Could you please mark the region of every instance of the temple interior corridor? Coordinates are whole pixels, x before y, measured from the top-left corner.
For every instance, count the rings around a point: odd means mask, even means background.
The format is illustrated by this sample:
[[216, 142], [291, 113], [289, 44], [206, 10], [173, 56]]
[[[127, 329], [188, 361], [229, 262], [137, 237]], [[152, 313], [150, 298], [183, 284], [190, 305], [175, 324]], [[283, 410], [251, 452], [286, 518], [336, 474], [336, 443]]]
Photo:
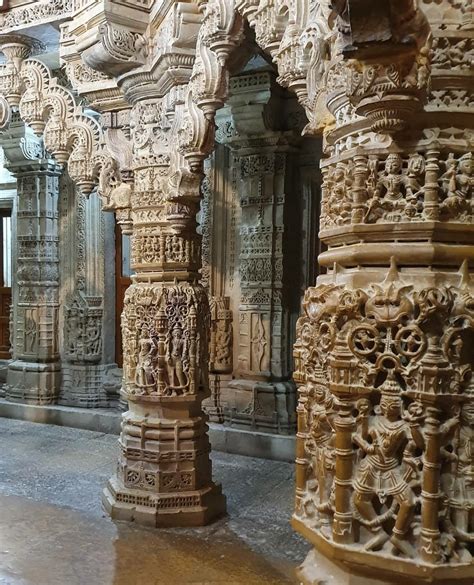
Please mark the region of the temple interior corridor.
[[75, 429], [0, 419], [0, 436], [3, 455], [0, 459], [0, 585], [289, 585], [295, 583], [294, 569], [307, 553], [309, 546], [291, 528], [289, 523], [294, 489], [293, 468], [291, 464], [213, 452], [213, 461], [216, 480], [221, 482], [228, 498], [228, 516], [207, 527], [190, 529], [164, 529], [159, 531], [123, 522], [112, 522], [104, 513], [100, 504], [100, 494], [105, 481], [112, 472], [117, 449], [116, 436]]
[[0, 585], [474, 585], [474, 11], [470, 0], [0, 0]]

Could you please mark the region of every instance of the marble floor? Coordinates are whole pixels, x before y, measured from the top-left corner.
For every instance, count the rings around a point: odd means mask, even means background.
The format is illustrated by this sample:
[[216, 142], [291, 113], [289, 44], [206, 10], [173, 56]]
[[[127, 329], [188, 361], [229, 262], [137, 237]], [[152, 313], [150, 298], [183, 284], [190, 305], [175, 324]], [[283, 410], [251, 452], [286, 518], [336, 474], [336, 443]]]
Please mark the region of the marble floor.
[[110, 520], [101, 510], [100, 497], [103, 484], [113, 471], [117, 452], [117, 438], [111, 435], [0, 418], [0, 585], [295, 585], [294, 569], [309, 551], [309, 546], [293, 532], [289, 524], [293, 498], [293, 464], [219, 453], [213, 455], [216, 480], [221, 482], [228, 501], [228, 516], [205, 528], [153, 530]]

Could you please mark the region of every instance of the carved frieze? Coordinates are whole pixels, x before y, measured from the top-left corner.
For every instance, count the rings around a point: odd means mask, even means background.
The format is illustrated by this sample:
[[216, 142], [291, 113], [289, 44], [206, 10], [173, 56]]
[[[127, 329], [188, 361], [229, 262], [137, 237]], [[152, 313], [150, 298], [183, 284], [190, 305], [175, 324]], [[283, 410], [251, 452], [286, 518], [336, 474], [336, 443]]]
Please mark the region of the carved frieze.
[[[470, 345], [474, 337], [471, 310], [472, 286], [464, 264], [456, 286], [426, 287], [403, 277], [393, 265], [384, 281], [364, 289], [324, 283], [306, 293], [303, 315], [298, 324], [298, 343], [295, 349], [297, 376], [300, 384], [300, 417], [306, 469], [298, 489], [296, 516], [327, 540], [353, 547], [363, 556], [365, 551], [380, 551], [406, 560], [420, 556], [425, 562], [444, 563], [471, 562], [466, 520], [469, 513], [464, 494], [459, 500], [458, 471], [447, 481], [458, 461], [466, 461], [464, 436], [471, 421], [472, 395]], [[473, 462], [471, 457], [463, 471], [468, 474]], [[345, 476], [354, 478], [350, 485], [344, 483]]]
[[102, 297], [96, 297], [86, 296], [78, 293], [67, 301], [64, 307], [64, 321], [65, 325], [64, 340], [64, 356], [66, 360], [72, 363], [97, 363], [101, 361], [102, 357], [102, 321], [103, 317], [102, 304]]
[[354, 161], [341, 159], [337, 163], [322, 166], [324, 175], [321, 225], [322, 230], [341, 225], [360, 224], [418, 222], [437, 220], [470, 223], [472, 216], [471, 202], [472, 182], [472, 153], [441, 153], [435, 150], [416, 153], [406, 158], [398, 153], [391, 153], [382, 161], [377, 155], [359, 156]]

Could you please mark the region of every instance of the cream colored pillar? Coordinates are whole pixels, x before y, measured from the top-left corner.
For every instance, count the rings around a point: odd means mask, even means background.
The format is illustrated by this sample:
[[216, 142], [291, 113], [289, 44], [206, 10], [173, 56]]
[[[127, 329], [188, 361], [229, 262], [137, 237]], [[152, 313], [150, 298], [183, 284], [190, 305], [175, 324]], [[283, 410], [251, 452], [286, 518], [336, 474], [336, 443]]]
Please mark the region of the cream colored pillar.
[[[346, 2], [334, 9], [335, 27], [322, 45], [319, 71], [325, 104], [332, 117], [314, 117], [306, 132], [317, 132], [317, 124], [323, 122], [325, 137], [325, 159], [322, 163], [323, 191], [320, 238], [329, 247], [318, 259], [327, 271], [305, 295], [295, 354], [299, 390], [296, 506], [292, 525], [315, 546], [299, 572], [305, 585], [333, 580], [339, 584], [386, 583], [471, 583], [474, 577], [473, 550], [474, 532], [473, 384], [474, 310], [472, 195], [472, 113], [467, 96], [473, 80], [469, 68], [472, 31], [460, 6], [421, 4], [423, 12], [413, 3]], [[385, 40], [374, 33], [383, 30]]]
[[156, 526], [179, 525], [203, 525], [225, 512], [225, 499], [212, 479], [209, 442], [205, 415], [202, 411], [202, 401], [209, 396], [208, 359], [210, 316], [207, 296], [199, 281], [199, 268], [201, 264], [201, 240], [196, 231], [196, 214], [198, 210], [200, 174], [177, 176], [174, 193], [169, 177], [173, 130], [167, 117], [165, 100], [140, 100], [132, 109], [131, 127], [134, 161], [134, 189], [131, 199], [133, 225], [132, 242], [132, 265], [135, 275], [126, 295], [122, 324], [124, 351], [124, 386], [130, 409], [124, 414], [121, 438], [121, 453], [117, 475], [111, 479], [104, 493], [104, 505], [113, 518], [125, 519]]

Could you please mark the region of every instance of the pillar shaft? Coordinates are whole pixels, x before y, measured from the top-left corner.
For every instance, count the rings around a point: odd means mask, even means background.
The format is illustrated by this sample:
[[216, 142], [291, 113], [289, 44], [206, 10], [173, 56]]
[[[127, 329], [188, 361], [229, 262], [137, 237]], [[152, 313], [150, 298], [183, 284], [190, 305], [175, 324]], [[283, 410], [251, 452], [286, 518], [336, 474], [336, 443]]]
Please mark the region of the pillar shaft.
[[[462, 56], [454, 47], [469, 47], [468, 32], [436, 21], [434, 13], [406, 9], [404, 25], [392, 14], [386, 22], [391, 40], [382, 55], [380, 45], [364, 36], [376, 9], [350, 2], [351, 10], [338, 14], [339, 45], [330, 49], [345, 56], [337, 66], [351, 82], [344, 88], [333, 80], [326, 104], [335, 121], [325, 132], [320, 239], [328, 246], [318, 259], [327, 272], [306, 292], [295, 351], [299, 395], [298, 472], [294, 526], [312, 542], [318, 552], [347, 567], [348, 573], [359, 573], [387, 584], [403, 578], [408, 583], [469, 583], [474, 576], [472, 455], [465, 437], [472, 436], [474, 395], [473, 369], [474, 315], [472, 196], [472, 157], [468, 135], [463, 129], [472, 127], [472, 117], [462, 103], [440, 98], [441, 94], [470, 84]], [[408, 22], [417, 23], [417, 49], [409, 51], [395, 40]], [[312, 552], [300, 574], [305, 583], [319, 583], [322, 576]], [[446, 62], [438, 55], [441, 45], [447, 49]], [[340, 583], [353, 582], [348, 574]], [[392, 83], [394, 70], [399, 77]]]
[[[13, 277], [13, 305], [12, 360], [8, 367], [6, 390], [6, 398], [34, 404], [50, 404], [56, 402], [60, 388], [60, 370], [58, 336], [59, 293], [58, 246], [58, 203], [60, 167], [46, 157], [41, 143], [31, 135], [19, 136], [25, 130], [21, 123], [14, 131], [5, 148], [6, 155], [9, 160], [7, 167], [17, 179], [17, 215], [16, 272]], [[21, 157], [18, 153], [21, 139]]]
[[[131, 204], [133, 222], [132, 253], [133, 282], [126, 294], [122, 325], [124, 356], [124, 387], [129, 403], [129, 411], [124, 414], [121, 438], [121, 454], [117, 476], [110, 481], [104, 497], [105, 506], [114, 518], [131, 519], [153, 525], [203, 525], [225, 511], [225, 500], [212, 478], [206, 420], [200, 403], [209, 396], [208, 368], [210, 315], [207, 295], [198, 280], [201, 261], [200, 237], [196, 231], [196, 214], [198, 209], [200, 176], [190, 177], [189, 189], [184, 188], [184, 194], [175, 195], [173, 188], [182, 189], [186, 176], [177, 178], [178, 184], [168, 182], [169, 148], [165, 119], [160, 100], [146, 100], [135, 105], [132, 112], [132, 138], [134, 150], [134, 189]], [[155, 138], [155, 156], [146, 156]]]

